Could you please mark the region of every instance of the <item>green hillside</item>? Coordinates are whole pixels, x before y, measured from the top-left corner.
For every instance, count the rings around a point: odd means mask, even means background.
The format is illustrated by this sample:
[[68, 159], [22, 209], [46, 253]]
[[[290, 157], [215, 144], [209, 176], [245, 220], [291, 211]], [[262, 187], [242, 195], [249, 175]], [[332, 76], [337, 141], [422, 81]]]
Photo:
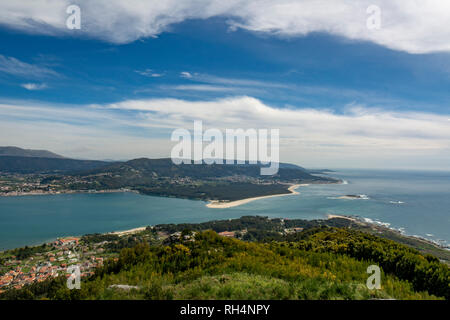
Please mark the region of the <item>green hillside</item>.
[[[178, 236], [169, 237], [162, 243], [155, 242], [159, 230], [150, 228], [140, 234], [132, 236], [134, 242], [138, 239], [146, 239], [130, 248], [122, 249], [116, 261], [110, 259], [88, 279], [83, 281], [80, 290], [68, 290], [63, 277], [27, 286], [20, 290], [9, 290], [0, 297], [4, 299], [217, 299], [425, 299], [450, 298], [450, 275], [448, 267], [432, 256], [423, 256], [415, 250], [389, 240], [357, 231], [322, 226], [298, 233], [298, 237], [281, 241], [267, 241], [249, 242], [220, 236], [213, 231], [206, 231], [194, 233], [186, 229]], [[373, 264], [380, 266], [382, 273], [380, 290], [370, 290], [366, 287], [367, 267]], [[103, 241], [102, 236], [95, 236], [91, 240]], [[128, 289], [118, 288], [113, 285], [128, 285]]]
[[280, 168], [277, 174], [272, 176], [260, 176], [261, 165], [257, 164], [253, 165], [247, 164], [240, 165], [236, 164], [211, 165], [203, 164], [187, 164], [175, 165], [171, 159], [150, 159], [142, 158], [119, 163], [115, 163], [72, 175], [48, 176], [40, 182], [46, 184], [56, 185], [65, 190], [106, 190], [126, 188], [135, 190], [143, 194], [203, 200], [226, 200], [230, 201], [260, 196], [290, 193], [289, 186], [294, 183], [335, 183], [339, 180], [316, 176], [312, 175], [300, 167], [293, 166], [286, 168]]
[[185, 164], [175, 165], [170, 158], [154, 159], [140, 158], [121, 163], [115, 163], [108, 166], [92, 170], [89, 174], [102, 174], [109, 173], [121, 178], [131, 180], [137, 177], [166, 177], [175, 178], [188, 177], [194, 179], [214, 179], [233, 176], [243, 176], [268, 180], [276, 178], [284, 180], [332, 181], [336, 181], [332, 179], [314, 176], [308, 173], [308, 171], [301, 167], [287, 164], [280, 164], [280, 168], [277, 174], [273, 176], [261, 176], [260, 169], [262, 164], [213, 164], [209, 165], [205, 164]]

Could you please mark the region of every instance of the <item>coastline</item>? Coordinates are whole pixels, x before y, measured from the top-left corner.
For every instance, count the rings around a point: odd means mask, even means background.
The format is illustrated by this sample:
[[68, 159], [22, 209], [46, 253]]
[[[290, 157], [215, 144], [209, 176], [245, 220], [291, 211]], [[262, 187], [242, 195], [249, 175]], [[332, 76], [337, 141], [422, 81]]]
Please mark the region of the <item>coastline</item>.
[[354, 218], [347, 216], [331, 214], [327, 214], [327, 219], [330, 219], [337, 218], [349, 220], [353, 222], [357, 222], [358, 220]]
[[254, 201], [268, 198], [284, 196], [299, 194], [300, 193], [295, 190], [296, 189], [301, 186], [307, 186], [310, 184], [294, 184], [296, 185], [291, 185], [288, 189], [289, 193], [279, 194], [270, 195], [257, 197], [248, 198], [234, 201], [225, 201], [213, 200], [206, 204], [206, 207], [211, 208], [219, 208], [221, 209], [234, 207], [238, 206]]
[[[450, 247], [443, 245], [429, 239], [419, 236], [414, 235], [406, 234], [394, 228], [381, 225], [374, 223], [372, 223], [362, 220], [365, 219], [357, 216], [352, 216], [333, 214], [327, 214], [327, 219], [339, 218], [348, 220], [360, 225], [365, 226], [370, 226], [380, 231], [384, 230], [391, 232], [404, 239], [409, 239], [419, 241], [423, 243], [431, 246], [437, 249], [443, 250], [450, 251]], [[149, 225], [118, 231], [112, 231], [99, 234], [109, 235], [116, 235], [120, 237], [137, 233], [144, 231], [149, 227], [152, 228], [153, 227]], [[262, 198], [277, 196], [282, 196], [294, 194], [300, 194], [295, 189], [301, 186], [307, 186], [303, 184], [304, 185], [293, 185], [288, 189], [292, 192], [288, 194], [275, 195], [245, 199], [242, 200], [248, 200], [253, 201]], [[75, 236], [65, 236], [52, 238], [43, 242], [39, 242], [34, 244], [28, 245], [28, 247], [36, 247], [40, 246], [44, 243], [49, 243], [54, 241], [58, 239], [62, 239], [74, 237], [80, 237], [84, 236], [80, 234]], [[14, 249], [21, 248], [23, 247], [14, 247], [16, 248], [4, 249], [0, 250], [0, 253]], [[449, 263], [448, 260], [445, 260], [447, 264]], [[398, 242], [398, 240], [394, 240], [394, 241]]]
[[384, 230], [392, 232], [402, 238], [416, 240], [432, 246], [441, 249], [445, 250], [450, 251], [450, 247], [448, 245], [444, 245], [436, 241], [427, 238], [422, 236], [407, 234], [397, 229], [376, 221], [373, 221], [369, 219], [356, 216], [351, 216], [332, 214], [327, 214], [327, 220], [335, 218], [345, 219], [361, 225], [370, 226], [379, 230]]
[[101, 190], [67, 190], [52, 192], [16, 192], [4, 193], [0, 193], [0, 197], [11, 197], [32, 196], [56, 195], [75, 194], [99, 194], [114, 193], [129, 192], [134, 193], [138, 193], [140, 192], [130, 189], [125, 189], [127, 188], [123, 189], [119, 189]]
[[[98, 234], [106, 235], [110, 234], [111, 235], [116, 235], [121, 236], [128, 235], [141, 232], [147, 229], [148, 226], [144, 226], [140, 227], [135, 228], [118, 231], [102, 232]], [[50, 239], [44, 241], [40, 241], [33, 244], [24, 245], [31, 248], [34, 247], [38, 247], [42, 245], [43, 244], [47, 244], [55, 241], [59, 239], [71, 238], [76, 237], [81, 237], [87, 234], [79, 234], [77, 235], [67, 235], [59, 237], [50, 238]], [[24, 246], [20, 247], [16, 247], [8, 249], [0, 249], [0, 253], [2, 253], [9, 250], [13, 250], [19, 248], [23, 248]]]
[[137, 233], [142, 231], [146, 230], [147, 226], [143, 226], [145, 227], [139, 227], [131, 229], [120, 231], [115, 231], [107, 233], [108, 234], [116, 235], [120, 236]]
[[[371, 219], [357, 216], [350, 216], [335, 214], [328, 215], [328, 219], [335, 218], [341, 218], [370, 225], [377, 227], [383, 227], [399, 235], [399, 236], [421, 241], [424, 243], [430, 244], [436, 247], [450, 251], [450, 247], [447, 242], [431, 235], [423, 236], [404, 231], [404, 228], [394, 228], [387, 223], [379, 221], [371, 221]], [[203, 200], [205, 203], [199, 204], [202, 208], [204, 204], [207, 208], [224, 208], [233, 207], [261, 199], [280, 196], [300, 193], [294, 190], [300, 186], [304, 186], [309, 184], [297, 184], [295, 185], [290, 185], [288, 189], [283, 192], [291, 192], [289, 193], [277, 194], [250, 198], [233, 201], [212, 201], [210, 202]], [[84, 191], [70, 190], [59, 192], [33, 193], [28, 193], [24, 192], [19, 195], [5, 195], [5, 197], [13, 197], [20, 198], [20, 196], [37, 195], [50, 195], [71, 194], [75, 194], [79, 193], [83, 194], [92, 193], [116, 193], [127, 192], [141, 194], [137, 191], [124, 188], [122, 189], [98, 190]], [[108, 230], [110, 234], [114, 234], [125, 235], [140, 231], [146, 228], [139, 223], [134, 229], [126, 230], [120, 228], [116, 229], [112, 228]], [[31, 244], [31, 246], [43, 243], [40, 239], [39, 241]], [[0, 251], [11, 249], [6, 247], [0, 249]], [[345, 180], [340, 180], [340, 183], [345, 184]], [[211, 214], [217, 213], [217, 211], [212, 210]], [[435, 238], [430, 238], [432, 236]]]

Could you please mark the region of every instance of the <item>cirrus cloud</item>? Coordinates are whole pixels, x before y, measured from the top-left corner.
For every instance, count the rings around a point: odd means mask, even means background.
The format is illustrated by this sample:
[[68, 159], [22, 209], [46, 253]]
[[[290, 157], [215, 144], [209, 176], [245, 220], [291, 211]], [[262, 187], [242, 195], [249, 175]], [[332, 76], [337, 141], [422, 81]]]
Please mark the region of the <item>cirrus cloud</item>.
[[406, 149], [450, 149], [450, 124], [447, 116], [414, 112], [397, 112], [360, 106], [348, 106], [345, 113], [336, 113], [331, 110], [301, 109], [292, 107], [284, 108], [274, 108], [253, 97], [242, 96], [206, 101], [191, 101], [176, 99], [163, 99], [131, 100], [105, 105], [93, 105], [93, 109], [106, 110], [125, 110], [139, 113], [143, 121], [150, 125], [169, 128], [182, 127], [190, 127], [194, 120], [202, 120], [206, 126], [218, 128], [280, 128], [280, 134], [282, 138], [289, 139], [291, 143], [295, 140], [300, 143], [306, 142], [311, 145], [320, 145], [333, 144], [345, 147], [369, 148]]
[[[400, 168], [417, 167], [431, 169], [442, 168], [449, 169], [450, 151], [450, 126], [449, 115], [412, 112], [398, 112], [361, 106], [348, 106], [345, 112], [337, 113], [332, 110], [298, 109], [293, 107], [277, 108], [251, 97], [242, 96], [205, 101], [192, 101], [166, 98], [162, 99], [128, 100], [110, 104], [95, 105], [63, 106], [43, 103], [30, 105], [26, 102], [5, 103], [0, 105], [0, 144], [45, 148], [61, 154], [87, 158], [103, 159], [107, 158], [126, 159], [132, 157], [156, 157], [169, 156], [171, 147], [170, 136], [172, 130], [178, 128], [192, 129], [194, 120], [203, 120], [204, 128], [233, 129], [280, 129], [280, 159], [284, 162], [291, 162], [308, 166], [341, 167], [381, 167]], [[69, 146], [78, 150], [88, 146], [90, 151], [84, 154], [69, 154], [64, 147]]]
[[41, 78], [56, 77], [60, 75], [55, 71], [46, 67], [27, 63], [13, 57], [8, 57], [0, 54], [0, 73], [4, 73], [15, 76], [27, 78]]
[[31, 91], [40, 90], [41, 90], [49, 87], [44, 83], [24, 83], [26, 84], [22, 84], [21, 86], [26, 89]]

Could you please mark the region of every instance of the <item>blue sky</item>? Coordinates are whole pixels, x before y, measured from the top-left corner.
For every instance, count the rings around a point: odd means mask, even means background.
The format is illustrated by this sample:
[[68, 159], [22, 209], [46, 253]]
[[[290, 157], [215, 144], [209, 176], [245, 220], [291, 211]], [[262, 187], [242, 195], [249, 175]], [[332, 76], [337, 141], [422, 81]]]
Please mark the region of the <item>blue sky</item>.
[[[302, 107], [333, 108], [338, 110], [350, 103], [364, 103], [368, 105], [403, 110], [420, 110], [448, 114], [450, 78], [449, 54], [411, 54], [395, 51], [367, 42], [350, 42], [345, 39], [318, 33], [299, 38], [287, 39], [257, 35], [241, 30], [230, 32], [222, 19], [212, 19], [204, 21], [190, 21], [174, 25], [171, 31], [156, 37], [119, 45], [73, 37], [56, 37], [26, 34], [5, 28], [0, 30], [1, 54], [5, 57], [12, 57], [30, 65], [52, 70], [58, 74], [39, 77], [0, 73], [0, 90], [4, 99], [33, 99], [72, 104], [107, 103], [119, 100], [154, 97], [174, 97], [193, 100], [230, 96], [236, 94], [253, 96], [280, 107], [288, 104]], [[46, 84], [45, 90], [27, 90], [20, 86], [25, 83]], [[220, 78], [248, 81], [248, 85], [227, 83]], [[180, 77], [181, 71], [200, 75], [190, 78]]]
[[[16, 145], [29, 148], [44, 148], [78, 158], [125, 159], [137, 156], [157, 157], [169, 155], [170, 130], [182, 126], [189, 126], [196, 117], [212, 127], [224, 128], [233, 124], [239, 127], [280, 127], [282, 137], [281, 160], [309, 166], [346, 167], [379, 167], [449, 169], [450, 54], [440, 38], [429, 40], [435, 50], [428, 50], [420, 38], [414, 42], [408, 34], [408, 42], [391, 43], [387, 36], [349, 36], [343, 31], [329, 32], [317, 28], [305, 34], [290, 34], [290, 25], [279, 27], [283, 32], [267, 32], [251, 18], [244, 27], [230, 27], [230, 13], [210, 17], [189, 19], [179, 17], [163, 29], [130, 36], [120, 34], [127, 24], [112, 25], [106, 38], [89, 29], [59, 31], [48, 23], [41, 23], [42, 30], [29, 28], [0, 15], [0, 96], [1, 130], [0, 145]], [[217, 108], [217, 117], [205, 111]]]

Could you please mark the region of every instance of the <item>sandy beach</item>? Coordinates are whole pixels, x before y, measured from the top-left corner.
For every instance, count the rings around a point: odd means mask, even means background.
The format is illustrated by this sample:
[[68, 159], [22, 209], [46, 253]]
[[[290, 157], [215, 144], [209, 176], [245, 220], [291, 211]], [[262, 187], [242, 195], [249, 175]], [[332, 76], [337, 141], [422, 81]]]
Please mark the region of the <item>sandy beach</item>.
[[209, 208], [229, 208], [234, 207], [254, 201], [262, 199], [282, 196], [286, 196], [298, 194], [300, 193], [295, 190], [296, 189], [301, 186], [308, 186], [308, 184], [297, 184], [289, 187], [288, 190], [290, 193], [283, 194], [279, 194], [264, 196], [249, 198], [240, 200], [232, 201], [222, 201], [214, 200], [205, 205]]
[[354, 218], [353, 218], [346, 216], [336, 215], [332, 214], [328, 214], [327, 217], [328, 219], [337, 218], [345, 219], [355, 222], [356, 222], [358, 221]]
[[137, 227], [139, 228], [128, 229], [130, 230], [118, 231], [113, 232], [109, 233], [112, 234], [116, 235], [121, 236], [129, 234], [137, 233], [145, 230], [147, 228], [145, 227]]

